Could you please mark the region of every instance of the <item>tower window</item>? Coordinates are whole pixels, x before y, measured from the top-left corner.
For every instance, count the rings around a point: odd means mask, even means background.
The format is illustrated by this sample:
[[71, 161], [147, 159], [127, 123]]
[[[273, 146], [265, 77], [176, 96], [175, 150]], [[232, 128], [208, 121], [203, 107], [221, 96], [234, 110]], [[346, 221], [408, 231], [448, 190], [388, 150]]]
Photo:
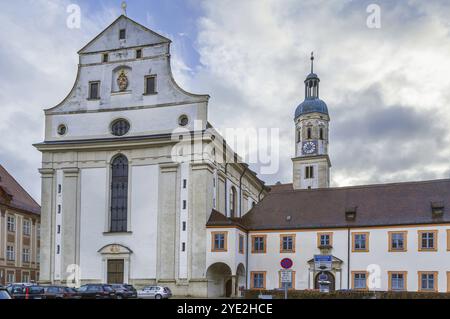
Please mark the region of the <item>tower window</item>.
[[230, 217], [235, 217], [236, 215], [236, 201], [237, 203], [236, 194], [236, 189], [233, 185], [233, 187], [231, 187], [230, 198]]
[[126, 36], [126, 29], [121, 29], [119, 32], [119, 39], [121, 40], [125, 40]]
[[319, 132], [320, 134], [320, 140], [324, 140], [324, 129], [322, 128], [321, 127]]
[[301, 140], [301, 131], [298, 131], [297, 134], [297, 142], [300, 142]]
[[136, 59], [138, 59], [142, 58], [142, 49], [137, 49], [136, 52]]
[[107, 63], [109, 61], [109, 57], [108, 53], [104, 53], [103, 56], [102, 61], [103, 59], [103, 63]]
[[156, 94], [156, 76], [147, 76], [145, 79], [145, 94], [148, 95], [152, 94]]
[[91, 100], [95, 100], [100, 99], [99, 89], [100, 87], [100, 81], [96, 81], [94, 82], [90, 82], [89, 85], [89, 99]]
[[305, 169], [305, 179], [313, 179], [314, 177], [314, 167], [312, 166], [306, 166]]
[[312, 137], [312, 129], [313, 128], [309, 127], [307, 129], [307, 139], [311, 139]]

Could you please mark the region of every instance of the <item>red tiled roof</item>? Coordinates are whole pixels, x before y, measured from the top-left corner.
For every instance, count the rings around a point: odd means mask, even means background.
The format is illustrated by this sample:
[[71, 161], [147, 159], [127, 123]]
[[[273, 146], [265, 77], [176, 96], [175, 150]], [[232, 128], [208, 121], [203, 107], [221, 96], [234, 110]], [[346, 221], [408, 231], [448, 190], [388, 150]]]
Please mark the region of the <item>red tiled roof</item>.
[[26, 211], [30, 213], [36, 214], [40, 215], [40, 206], [27, 192], [8, 172], [1, 164], [0, 167], [0, 187], [5, 193], [9, 195], [10, 199], [7, 204], [10, 207]]

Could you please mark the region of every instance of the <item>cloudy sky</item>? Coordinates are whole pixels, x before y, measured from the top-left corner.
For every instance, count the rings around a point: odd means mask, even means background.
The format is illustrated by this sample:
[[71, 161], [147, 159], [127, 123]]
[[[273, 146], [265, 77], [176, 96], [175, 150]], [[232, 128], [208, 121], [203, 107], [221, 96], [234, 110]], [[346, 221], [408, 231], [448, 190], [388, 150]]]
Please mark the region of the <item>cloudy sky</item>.
[[[211, 94], [209, 117], [214, 126], [222, 130], [228, 127], [257, 128], [280, 128], [280, 170], [275, 174], [261, 177], [269, 183], [291, 181], [291, 160], [294, 150], [293, 115], [296, 107], [304, 98], [303, 80], [309, 71], [309, 55], [312, 50], [317, 57], [315, 70], [321, 78], [321, 98], [328, 103], [331, 119], [330, 154], [332, 162], [332, 185], [338, 186], [399, 181], [450, 178], [450, 2], [443, 0], [376, 1], [381, 10], [381, 28], [369, 28], [367, 7], [374, 1], [328, 0], [157, 0], [128, 0], [128, 16], [171, 39], [175, 80], [191, 92]], [[40, 199], [40, 153], [31, 145], [43, 139], [44, 109], [54, 106], [66, 96], [74, 82], [78, 62], [76, 52], [120, 14], [120, 0], [111, 1], [19, 0], [2, 3], [0, 13], [0, 80], [1, 134], [0, 161], [36, 199]], [[67, 5], [79, 4], [82, 14], [81, 29], [67, 29]]]

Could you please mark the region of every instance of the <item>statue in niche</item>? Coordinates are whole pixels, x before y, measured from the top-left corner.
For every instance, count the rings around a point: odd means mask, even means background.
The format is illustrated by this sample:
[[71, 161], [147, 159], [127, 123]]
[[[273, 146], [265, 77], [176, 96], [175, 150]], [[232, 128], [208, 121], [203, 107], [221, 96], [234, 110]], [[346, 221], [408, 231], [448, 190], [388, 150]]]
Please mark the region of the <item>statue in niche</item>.
[[120, 91], [122, 92], [127, 90], [129, 83], [128, 77], [127, 76], [125, 72], [125, 70], [121, 70], [119, 75], [117, 79], [117, 83]]

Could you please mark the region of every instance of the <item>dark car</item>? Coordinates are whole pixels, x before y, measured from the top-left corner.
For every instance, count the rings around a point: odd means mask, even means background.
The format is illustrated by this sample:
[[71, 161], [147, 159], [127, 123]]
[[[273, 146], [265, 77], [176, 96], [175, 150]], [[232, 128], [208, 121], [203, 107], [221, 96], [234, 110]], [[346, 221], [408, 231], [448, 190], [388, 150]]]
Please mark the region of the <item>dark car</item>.
[[5, 287], [0, 287], [0, 300], [7, 300], [12, 299], [9, 293]]
[[46, 297], [44, 287], [36, 285], [24, 285], [22, 286], [12, 286], [11, 291], [11, 295], [13, 299], [46, 299]]
[[77, 289], [69, 287], [65, 287], [67, 298], [68, 299], [79, 299], [81, 298], [77, 290]]
[[124, 284], [113, 284], [111, 285], [114, 290], [116, 294], [117, 299], [124, 299], [137, 298], [137, 292], [134, 288], [133, 286]]
[[81, 299], [116, 299], [116, 295], [114, 290], [111, 285], [101, 284], [88, 284], [82, 286], [78, 289], [78, 293]]
[[48, 286], [44, 287], [46, 299], [70, 299], [74, 297], [74, 293], [68, 289], [70, 289], [70, 288], [62, 286]]

